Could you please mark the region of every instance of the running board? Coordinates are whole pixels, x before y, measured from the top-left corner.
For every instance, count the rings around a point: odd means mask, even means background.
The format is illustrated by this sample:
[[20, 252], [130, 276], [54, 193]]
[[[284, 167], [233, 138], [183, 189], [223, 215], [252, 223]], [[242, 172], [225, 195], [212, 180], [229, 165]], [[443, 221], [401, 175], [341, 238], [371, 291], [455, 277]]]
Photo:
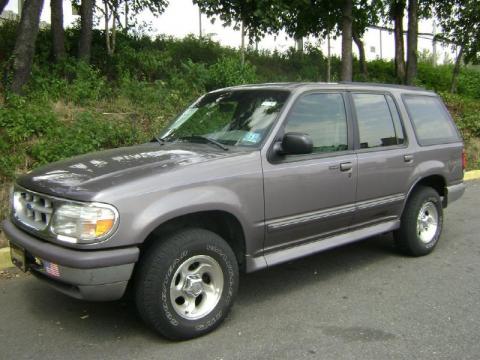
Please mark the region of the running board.
[[360, 229], [311, 242], [297, 246], [284, 249], [253, 258], [247, 256], [247, 272], [252, 272], [263, 268], [272, 266], [320, 252], [344, 245], [362, 240], [370, 237], [398, 229], [400, 225], [399, 219], [390, 221]]

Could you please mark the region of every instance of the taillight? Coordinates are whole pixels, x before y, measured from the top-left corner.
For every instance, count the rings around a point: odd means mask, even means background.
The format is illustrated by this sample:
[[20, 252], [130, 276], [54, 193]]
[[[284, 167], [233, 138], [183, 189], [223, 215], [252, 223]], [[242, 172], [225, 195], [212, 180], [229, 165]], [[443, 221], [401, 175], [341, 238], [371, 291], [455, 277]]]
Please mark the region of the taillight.
[[462, 168], [464, 172], [467, 167], [467, 155], [465, 149], [463, 149], [462, 152]]

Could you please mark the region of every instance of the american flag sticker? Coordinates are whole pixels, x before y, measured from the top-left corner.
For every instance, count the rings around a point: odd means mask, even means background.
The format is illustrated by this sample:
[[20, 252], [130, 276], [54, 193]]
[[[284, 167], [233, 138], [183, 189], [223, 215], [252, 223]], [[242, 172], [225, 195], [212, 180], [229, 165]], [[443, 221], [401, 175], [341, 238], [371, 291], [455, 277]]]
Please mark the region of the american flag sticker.
[[60, 271], [58, 265], [54, 263], [46, 262], [48, 261], [43, 261], [44, 269], [46, 272], [48, 274], [55, 277], [60, 277]]

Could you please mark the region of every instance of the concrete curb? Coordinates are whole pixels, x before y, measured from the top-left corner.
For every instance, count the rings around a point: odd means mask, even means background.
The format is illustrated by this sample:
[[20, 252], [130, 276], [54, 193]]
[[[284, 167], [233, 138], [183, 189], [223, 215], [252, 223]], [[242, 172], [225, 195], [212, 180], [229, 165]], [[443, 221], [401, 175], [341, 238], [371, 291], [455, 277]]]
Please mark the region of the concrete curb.
[[480, 179], [480, 170], [471, 170], [473, 171], [469, 171], [465, 172], [464, 177], [464, 181], [466, 181]]
[[[15, 266], [11, 263], [10, 256], [10, 249], [7, 245], [7, 247], [3, 248], [0, 249], [0, 270], [2, 270], [13, 267]], [[467, 181], [480, 179], [480, 170], [471, 170], [473, 171], [469, 171], [464, 174], [464, 181]]]
[[11, 263], [10, 256], [10, 249], [8, 246], [5, 248], [0, 249], [0, 270], [10, 268], [15, 266]]

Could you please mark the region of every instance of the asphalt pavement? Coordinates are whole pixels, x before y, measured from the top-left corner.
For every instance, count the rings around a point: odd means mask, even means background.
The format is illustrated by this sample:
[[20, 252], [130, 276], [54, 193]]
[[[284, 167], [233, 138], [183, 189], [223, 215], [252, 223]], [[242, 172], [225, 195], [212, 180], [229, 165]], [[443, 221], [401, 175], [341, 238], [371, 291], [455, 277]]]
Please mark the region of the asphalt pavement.
[[69, 298], [56, 292], [34, 278], [13, 273], [0, 279], [0, 359], [281, 359], [480, 359], [480, 182], [469, 182], [465, 196], [446, 210], [444, 233], [434, 253], [421, 259], [400, 256], [394, 249], [390, 235], [381, 236], [242, 277], [238, 299], [225, 323], [213, 333], [198, 339], [181, 342], [170, 342], [149, 331], [138, 318], [132, 305], [124, 301], [109, 303], [86, 303]]

